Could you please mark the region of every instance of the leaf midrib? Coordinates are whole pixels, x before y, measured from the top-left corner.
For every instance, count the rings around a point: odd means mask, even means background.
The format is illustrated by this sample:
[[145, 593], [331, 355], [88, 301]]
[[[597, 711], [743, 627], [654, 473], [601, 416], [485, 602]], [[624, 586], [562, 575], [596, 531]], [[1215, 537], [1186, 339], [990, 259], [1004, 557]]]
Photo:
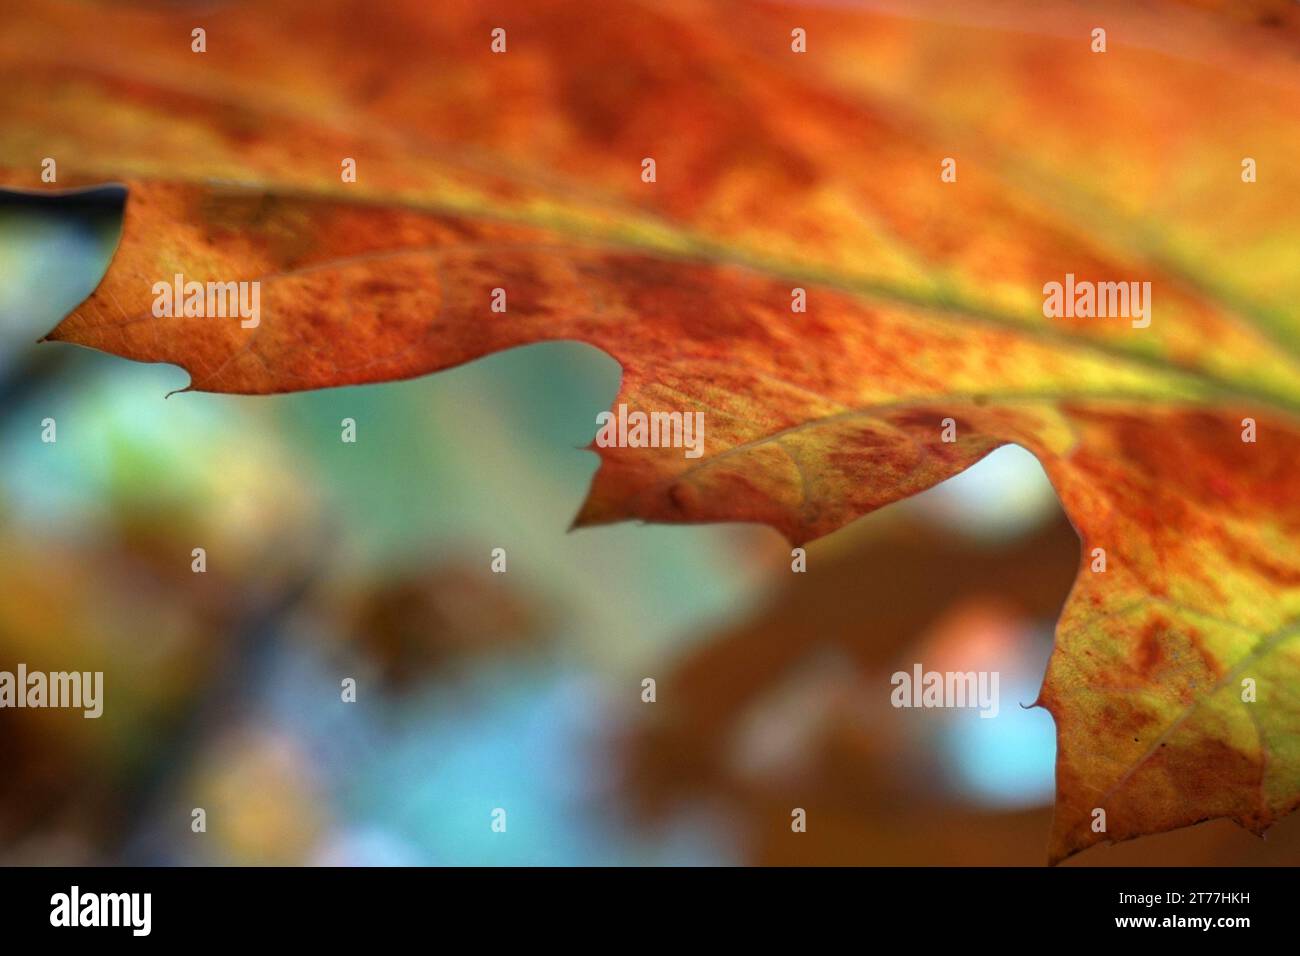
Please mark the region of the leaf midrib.
[[[524, 214], [512, 215], [497, 209], [473, 205], [397, 198], [389, 200], [282, 186], [271, 181], [222, 182], [220, 190], [267, 192], [281, 199], [407, 209], [414, 212], [474, 218], [504, 225], [526, 226], [561, 236], [564, 242], [518, 244], [539, 248], [563, 249], [567, 246], [622, 251], [675, 262], [741, 268], [766, 277], [812, 285], [870, 301], [874, 300], [917, 308], [957, 320], [984, 324], [1058, 347], [1118, 360], [1159, 373], [1173, 383], [1203, 394], [1207, 403], [1236, 400], [1260, 404], [1293, 418], [1300, 418], [1300, 400], [1266, 389], [1256, 388], [1216, 376], [1202, 367], [1184, 367], [1171, 364], [1160, 357], [1117, 346], [1112, 343], [1058, 331], [1007, 312], [990, 309], [955, 296], [931, 298], [893, 283], [848, 278], [810, 267], [794, 268], [776, 261], [753, 256], [652, 216], [642, 216], [640, 220], [682, 241], [679, 247], [632, 241], [619, 234], [592, 235], [588, 227], [580, 234], [576, 216], [546, 220]], [[377, 261], [418, 251], [420, 247], [396, 246], [347, 257], [315, 262], [301, 269], [285, 270], [249, 278], [267, 280], [331, 268], [360, 259]], [[210, 182], [195, 178], [165, 180], [186, 185], [213, 188]], [[488, 248], [504, 248], [510, 244], [489, 244]]]

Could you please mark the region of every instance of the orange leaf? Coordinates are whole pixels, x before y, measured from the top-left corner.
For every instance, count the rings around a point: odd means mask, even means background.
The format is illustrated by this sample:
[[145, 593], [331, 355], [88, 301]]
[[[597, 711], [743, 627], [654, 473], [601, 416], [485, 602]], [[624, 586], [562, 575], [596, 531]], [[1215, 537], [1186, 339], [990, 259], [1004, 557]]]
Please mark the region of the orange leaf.
[[[1300, 390], [1294, 164], [1300, 133], [1293, 106], [1300, 75], [1287, 46], [1296, 18], [1217, 17], [1192, 4], [1100, 5], [1081, 15], [1066, 5], [976, 2], [958, 22], [793, 4], [688, 0], [651, 4], [294, 0], [276, 4], [232, 3], [204, 15], [11, 0], [0, 33], [0, 75], [9, 99], [0, 144], [5, 184], [35, 186], [41, 156], [58, 159], [60, 187], [119, 179], [130, 189], [121, 244], [101, 287], [49, 337], [187, 369], [197, 390], [269, 393], [417, 376], [528, 342], [576, 338], [609, 352], [625, 371], [616, 410], [704, 415], [701, 455], [679, 447], [608, 447], [578, 521], [765, 521], [801, 542], [953, 475], [1003, 443], [1018, 442], [1041, 459], [1083, 541], [1084, 557], [1041, 696], [1058, 725], [1058, 803], [1050, 856], [1224, 815], [1258, 831], [1300, 802], [1297, 616], [1300, 612]], [[1107, 318], [1047, 318], [1045, 283], [1149, 282], [1148, 313]], [[260, 283], [256, 317], [156, 317], [157, 285], [183, 281]], [[191, 31], [201, 19], [207, 51], [192, 52]], [[806, 30], [807, 53], [791, 48], [793, 29]], [[1242, 441], [1244, 417], [1254, 419], [1258, 441]]]

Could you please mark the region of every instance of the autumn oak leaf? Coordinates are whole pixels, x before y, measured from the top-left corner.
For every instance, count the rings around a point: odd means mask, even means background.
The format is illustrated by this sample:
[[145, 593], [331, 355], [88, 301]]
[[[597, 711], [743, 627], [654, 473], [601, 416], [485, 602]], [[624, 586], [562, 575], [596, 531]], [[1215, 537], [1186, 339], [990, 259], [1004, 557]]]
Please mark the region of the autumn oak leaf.
[[[128, 190], [120, 243], [101, 285], [48, 338], [187, 369], [195, 390], [263, 394], [410, 378], [544, 339], [589, 342], [623, 366], [615, 409], [701, 413], [707, 428], [698, 458], [678, 448], [595, 447], [601, 463], [576, 523], [757, 521], [801, 543], [956, 474], [1004, 443], [1021, 444], [1041, 461], [1083, 543], [1079, 572], [1062, 616], [1040, 698], [1058, 728], [1057, 805], [1049, 857], [1224, 816], [1259, 833], [1300, 802], [1300, 319], [1297, 22], [1289, 9], [1261, 22], [1201, 3], [1106, 4], [966, 3], [955, 20], [925, 1], [887, 12], [737, 0], [648, 2], [449, 0], [229, 2], [202, 13], [51, 0], [8, 0], [0, 17], [0, 183], [12, 189], [64, 189], [120, 182]], [[258, 282], [259, 321], [154, 315], [156, 282]], [[1145, 318], [1045, 315], [1044, 286], [1071, 283], [1149, 283]], [[57, 159], [57, 183], [41, 180], [41, 157]]]

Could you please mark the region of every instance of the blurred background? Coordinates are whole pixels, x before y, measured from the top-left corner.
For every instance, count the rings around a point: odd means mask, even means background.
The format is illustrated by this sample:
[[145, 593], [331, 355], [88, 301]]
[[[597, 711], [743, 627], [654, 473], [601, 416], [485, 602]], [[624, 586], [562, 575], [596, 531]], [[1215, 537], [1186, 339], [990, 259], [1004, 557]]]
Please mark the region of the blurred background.
[[[0, 864], [1043, 864], [1053, 795], [1054, 730], [1048, 713], [1032, 708], [1051, 647], [1052, 628], [1078, 566], [1078, 543], [1035, 459], [1005, 447], [959, 477], [809, 545], [806, 574], [792, 574], [789, 546], [771, 530], [747, 526], [669, 527], [625, 525], [567, 533], [597, 461], [585, 448], [616, 393], [620, 369], [607, 355], [577, 343], [539, 344], [416, 381], [275, 397], [184, 395], [185, 373], [37, 340], [97, 285], [118, 238], [121, 193], [85, 200], [0, 198], [0, 670], [103, 670], [106, 708], [98, 721], [69, 710], [0, 710]], [[1260, 840], [1225, 821], [1086, 852], [1065, 865], [1280, 863], [1300, 850], [1300, 820], [1291, 817]], [[889, 675], [918, 661], [928, 669], [1000, 671], [1001, 711], [991, 720], [972, 710], [894, 710]], [[492, 549], [506, 549], [508, 573], [490, 572]], [[791, 832], [792, 809], [807, 811], [807, 833]], [[207, 550], [207, 573], [191, 572], [195, 547]], [[341, 441], [342, 419], [356, 420], [356, 444]], [[206, 833], [192, 832], [192, 809], [206, 810]], [[656, 702], [641, 701], [644, 677], [656, 679]], [[45, 418], [56, 420], [57, 442], [40, 440]], [[356, 680], [356, 703], [342, 701], [343, 679]], [[497, 807], [507, 811], [505, 834], [490, 827]]]

